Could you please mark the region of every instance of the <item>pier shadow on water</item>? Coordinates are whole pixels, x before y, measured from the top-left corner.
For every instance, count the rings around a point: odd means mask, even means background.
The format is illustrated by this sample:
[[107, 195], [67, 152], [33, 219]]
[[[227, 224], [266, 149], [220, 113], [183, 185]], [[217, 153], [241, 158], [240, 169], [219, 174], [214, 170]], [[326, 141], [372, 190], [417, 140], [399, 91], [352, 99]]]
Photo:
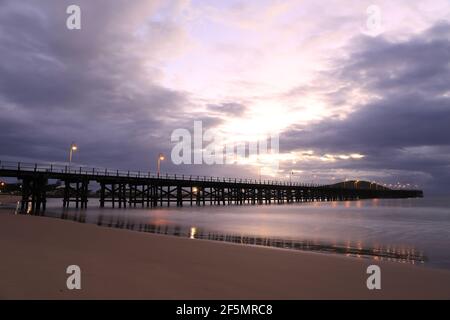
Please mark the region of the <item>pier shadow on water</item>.
[[143, 219], [130, 218], [122, 215], [103, 214], [93, 215], [87, 215], [85, 210], [73, 210], [67, 209], [60, 212], [49, 212], [41, 213], [38, 215], [74, 221], [81, 223], [86, 223], [95, 224], [99, 226], [106, 227], [158, 234], [175, 236], [185, 238], [218, 241], [247, 245], [271, 247], [277, 248], [335, 254], [341, 254], [353, 257], [369, 259], [376, 261], [390, 261], [420, 265], [425, 264], [428, 260], [424, 253], [412, 247], [378, 246], [364, 246], [360, 242], [332, 243], [324, 241], [271, 237], [226, 233], [210, 230], [208, 228], [192, 226], [186, 226], [162, 222], [158, 223], [149, 223]]

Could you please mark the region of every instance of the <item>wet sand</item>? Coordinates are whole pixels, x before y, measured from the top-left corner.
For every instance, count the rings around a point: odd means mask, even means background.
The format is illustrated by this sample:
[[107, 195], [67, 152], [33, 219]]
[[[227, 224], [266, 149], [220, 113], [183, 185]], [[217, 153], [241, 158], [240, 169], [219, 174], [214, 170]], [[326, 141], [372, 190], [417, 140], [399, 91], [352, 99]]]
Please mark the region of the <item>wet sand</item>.
[[[51, 218], [10, 214], [3, 208], [0, 212], [0, 299], [75, 299], [80, 298], [97, 299], [299, 299], [387, 299], [450, 298], [450, 271], [427, 268], [397, 263], [384, 262], [333, 255], [262, 247], [247, 246], [203, 240], [197, 240], [117, 229], [113, 229]], [[66, 286], [66, 267], [73, 264], [79, 265], [82, 273], [81, 290], [68, 290]], [[366, 267], [374, 263], [381, 267], [381, 290], [368, 290], [366, 286]]]

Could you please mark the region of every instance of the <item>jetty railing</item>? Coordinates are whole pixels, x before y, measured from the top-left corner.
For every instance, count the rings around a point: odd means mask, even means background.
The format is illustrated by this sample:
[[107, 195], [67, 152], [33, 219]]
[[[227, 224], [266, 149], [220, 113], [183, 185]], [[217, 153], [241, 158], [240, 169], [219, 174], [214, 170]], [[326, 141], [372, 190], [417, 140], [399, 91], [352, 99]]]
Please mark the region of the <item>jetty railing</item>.
[[310, 187], [319, 187], [326, 186], [322, 184], [295, 182], [276, 180], [244, 178], [221, 177], [217, 176], [199, 175], [177, 174], [162, 173], [158, 174], [150, 171], [142, 171], [114, 169], [109, 168], [82, 166], [84, 165], [72, 165], [52, 163], [32, 163], [22, 162], [0, 161], [0, 170], [8, 170], [20, 172], [30, 172], [53, 173], [70, 174], [79, 175], [109, 177], [142, 178], [181, 180], [207, 182], [218, 182], [241, 183], [253, 184], [276, 185], [287, 186]]

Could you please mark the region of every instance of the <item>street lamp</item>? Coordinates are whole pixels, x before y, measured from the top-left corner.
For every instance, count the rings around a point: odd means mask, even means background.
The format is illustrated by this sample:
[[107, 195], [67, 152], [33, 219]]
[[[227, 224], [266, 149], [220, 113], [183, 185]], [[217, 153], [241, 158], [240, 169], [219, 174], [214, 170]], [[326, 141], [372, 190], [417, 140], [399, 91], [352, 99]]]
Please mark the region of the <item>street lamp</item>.
[[69, 166], [71, 165], [73, 153], [78, 150], [78, 147], [77, 146], [73, 141], [70, 147], [69, 160]]
[[161, 161], [165, 160], [165, 158], [163, 154], [161, 152], [158, 156], [157, 163], [157, 174], [159, 178], [160, 174], [160, 171]]
[[356, 180], [355, 183], [355, 189], [359, 188], [358, 187], [359, 180]]

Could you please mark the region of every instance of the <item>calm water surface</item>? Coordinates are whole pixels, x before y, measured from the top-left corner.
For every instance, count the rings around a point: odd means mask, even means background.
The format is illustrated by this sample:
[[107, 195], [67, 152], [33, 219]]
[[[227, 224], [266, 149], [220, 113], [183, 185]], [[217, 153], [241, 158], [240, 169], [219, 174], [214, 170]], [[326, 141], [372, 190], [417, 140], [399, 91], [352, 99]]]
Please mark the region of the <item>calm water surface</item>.
[[450, 269], [450, 199], [425, 199], [372, 200], [294, 204], [290, 205], [244, 205], [192, 207], [188, 206], [181, 208], [131, 208], [124, 209], [98, 208], [98, 199], [90, 199], [88, 210], [62, 209], [62, 199], [50, 199], [45, 215], [60, 218], [112, 227], [130, 229], [138, 231], [176, 235], [184, 237], [224, 241], [255, 245], [273, 246], [296, 250], [306, 250], [346, 255], [379, 260], [388, 260]]

